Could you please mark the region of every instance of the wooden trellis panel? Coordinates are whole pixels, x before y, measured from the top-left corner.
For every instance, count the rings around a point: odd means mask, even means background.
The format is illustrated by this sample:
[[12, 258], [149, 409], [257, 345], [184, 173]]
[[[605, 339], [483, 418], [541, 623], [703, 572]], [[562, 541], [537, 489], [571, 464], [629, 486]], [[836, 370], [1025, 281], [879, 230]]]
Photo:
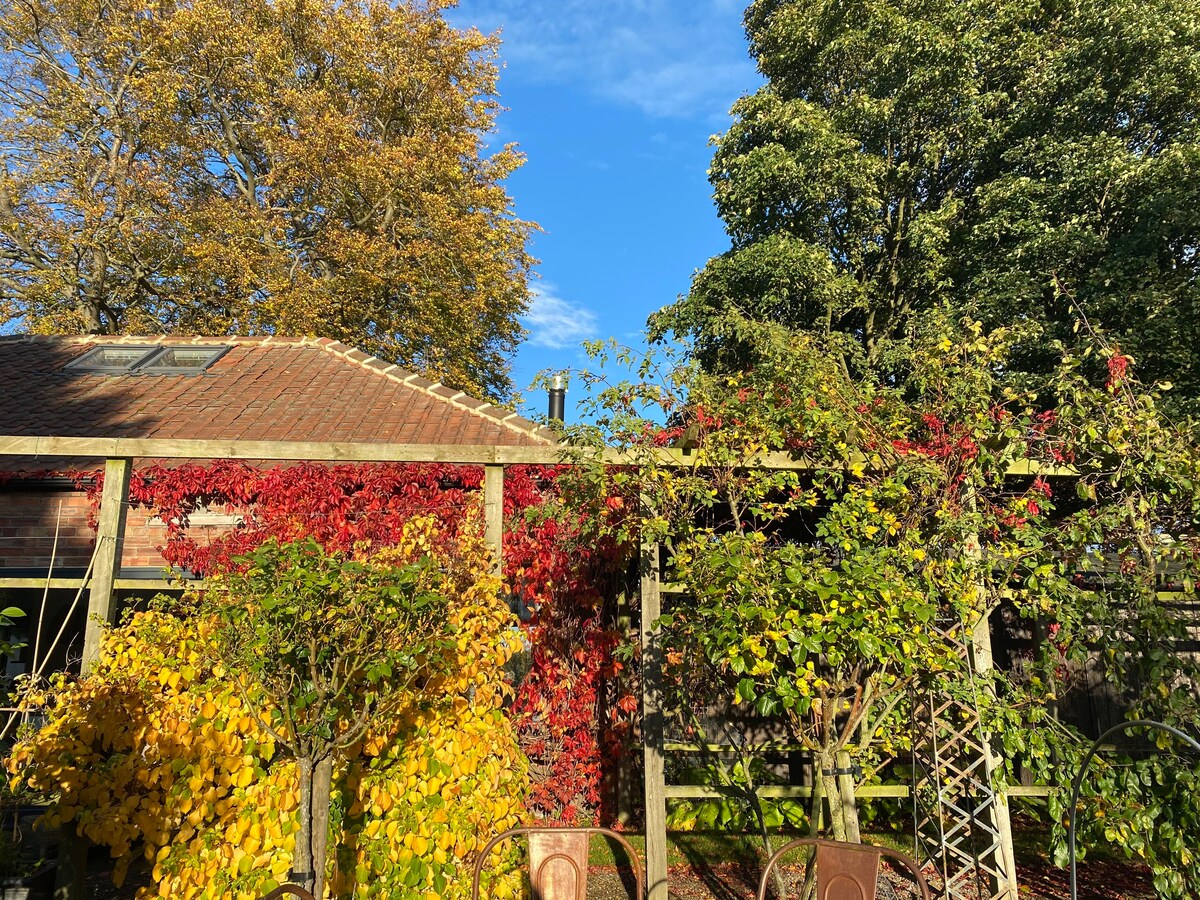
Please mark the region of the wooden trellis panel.
[[964, 660], [971, 685], [964, 698], [940, 696], [928, 691], [914, 698], [914, 815], [918, 854], [923, 861], [933, 862], [939, 876], [934, 885], [946, 900], [1017, 900], [1017, 882], [1006, 796], [993, 790], [993, 775], [1000, 763], [983, 730], [978, 707], [975, 673], [991, 666], [990, 640], [985, 619], [966, 640], [966, 629], [958, 621], [938, 623], [943, 635], [955, 645]]

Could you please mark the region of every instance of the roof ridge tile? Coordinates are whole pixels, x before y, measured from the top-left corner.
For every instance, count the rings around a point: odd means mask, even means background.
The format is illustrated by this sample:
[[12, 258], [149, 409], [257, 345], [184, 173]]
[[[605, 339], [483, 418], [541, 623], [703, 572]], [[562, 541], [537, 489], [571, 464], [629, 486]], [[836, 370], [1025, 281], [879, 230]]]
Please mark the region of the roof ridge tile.
[[169, 344], [190, 345], [219, 344], [243, 346], [301, 346], [312, 343], [312, 339], [299, 337], [272, 335], [189, 335], [169, 334], [147, 335], [107, 334], [86, 334], [52, 335], [19, 333], [21, 334], [0, 335], [0, 343], [49, 343], [134, 345], [142, 344], [165, 345]]
[[[335, 340], [326, 338], [316, 338], [313, 343], [328, 353], [360, 367], [372, 369], [384, 377], [418, 391], [432, 395], [443, 401], [474, 415], [484, 418], [526, 436], [549, 443], [558, 443], [559, 437], [555, 432], [540, 426], [516, 412], [479, 399], [408, 370]], [[463, 397], [483, 404], [476, 406], [462, 402]], [[383, 363], [387, 368], [378, 369], [375, 363]]]

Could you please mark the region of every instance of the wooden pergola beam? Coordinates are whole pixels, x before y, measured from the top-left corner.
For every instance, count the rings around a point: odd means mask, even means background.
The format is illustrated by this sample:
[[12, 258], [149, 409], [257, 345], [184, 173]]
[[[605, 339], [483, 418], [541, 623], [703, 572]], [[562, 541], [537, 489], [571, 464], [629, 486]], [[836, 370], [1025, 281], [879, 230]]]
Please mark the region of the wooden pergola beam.
[[59, 437], [0, 436], [0, 456], [49, 457], [198, 459], [345, 462], [401, 462], [479, 465], [498, 464], [555, 464], [563, 461], [563, 450], [553, 446], [475, 446], [444, 444], [393, 444], [389, 443], [261, 441]]
[[[108, 458], [215, 459], [339, 462], [418, 462], [475, 465], [557, 465], [593, 456], [609, 464], [636, 466], [652, 460], [662, 465], [701, 468], [708, 464], [703, 449], [692, 451], [664, 448], [636, 453], [608, 449], [597, 451], [559, 445], [531, 446], [433, 444], [157, 439], [93, 437], [0, 436], [0, 456]], [[746, 460], [743, 467], [790, 471], [813, 471], [819, 468], [814, 462], [782, 452], [769, 452]], [[1078, 472], [1069, 467], [1040, 465], [1026, 460], [1009, 466], [1009, 476], [1078, 477]], [[870, 462], [864, 458], [846, 463]]]
[[[723, 790], [704, 785], [666, 785], [665, 794], [668, 799], [717, 799], [731, 796], [734, 792], [730, 790]], [[794, 785], [763, 785], [755, 788], [753, 793], [760, 798], [793, 799], [807, 799], [812, 797], [813, 787]], [[874, 799], [884, 798], [895, 799], [906, 799], [912, 794], [908, 785], [862, 785], [853, 789], [854, 797]], [[1041, 788], [1042, 794], [1026, 793], [1022, 796], [1043, 796], [1048, 789]]]

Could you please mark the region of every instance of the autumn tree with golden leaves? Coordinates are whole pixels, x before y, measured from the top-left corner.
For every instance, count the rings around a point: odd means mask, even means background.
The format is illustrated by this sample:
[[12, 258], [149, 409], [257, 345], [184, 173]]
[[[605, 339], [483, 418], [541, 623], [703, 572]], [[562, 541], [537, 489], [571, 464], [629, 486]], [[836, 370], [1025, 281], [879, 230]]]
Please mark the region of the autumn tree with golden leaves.
[[315, 334], [338, 338], [466, 390], [498, 398], [510, 392], [507, 357], [522, 334], [517, 318], [528, 302], [528, 223], [516, 218], [502, 182], [523, 160], [511, 145], [492, 153], [486, 144], [496, 116], [496, 38], [451, 27], [442, 16], [448, 0], [111, 0], [0, 0], [0, 148], [4, 163], [0, 196], [0, 320], [33, 332]]

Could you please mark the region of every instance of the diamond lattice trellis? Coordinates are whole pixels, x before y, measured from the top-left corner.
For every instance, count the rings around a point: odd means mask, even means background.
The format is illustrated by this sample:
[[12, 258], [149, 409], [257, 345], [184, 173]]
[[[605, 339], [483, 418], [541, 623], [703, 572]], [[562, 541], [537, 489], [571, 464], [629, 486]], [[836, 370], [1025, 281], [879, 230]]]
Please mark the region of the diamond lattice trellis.
[[[992, 788], [992, 776], [999, 763], [984, 734], [975, 691], [969, 690], [962, 699], [929, 692], [914, 698], [914, 738], [913, 745], [915, 828], [919, 855], [937, 868], [942, 896], [948, 900], [1016, 900], [1016, 877], [1006, 799]], [[990, 641], [985, 624], [971, 633], [959, 622], [944, 622], [939, 627], [945, 637], [954, 643], [964, 660], [974, 689], [976, 668], [990, 666]], [[970, 643], [962, 635], [970, 634]]]

